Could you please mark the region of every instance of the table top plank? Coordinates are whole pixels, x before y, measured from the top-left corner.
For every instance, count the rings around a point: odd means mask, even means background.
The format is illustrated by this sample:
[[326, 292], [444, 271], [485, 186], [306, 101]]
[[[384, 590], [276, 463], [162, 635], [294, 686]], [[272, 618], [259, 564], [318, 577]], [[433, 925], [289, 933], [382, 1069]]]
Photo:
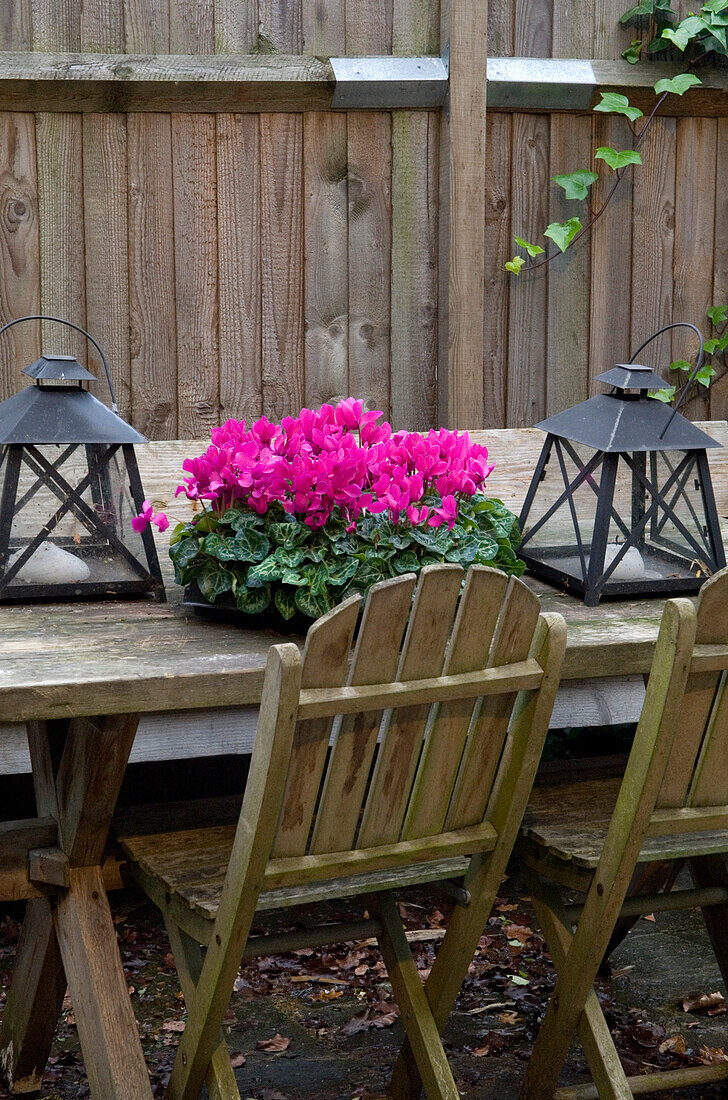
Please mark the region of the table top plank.
[[[271, 631], [247, 630], [198, 618], [181, 607], [182, 592], [168, 573], [167, 535], [157, 538], [170, 603], [158, 604], [146, 600], [0, 606], [0, 722], [17, 722], [33, 718], [141, 711], [158, 713], [216, 706], [254, 705], [259, 702], [267, 651], [281, 636]], [[664, 600], [659, 598], [608, 602], [594, 609], [538, 580], [527, 578], [545, 611], [560, 611], [568, 623], [568, 638], [563, 677], [566, 681], [640, 675], [649, 670]], [[487, 488], [517, 513], [544, 437], [533, 428], [470, 433], [488, 447], [497, 464]], [[173, 495], [184, 456], [200, 452], [207, 445], [201, 441], [154, 442], [137, 450], [145, 489], [155, 508], [168, 508], [172, 519], [190, 518], [192, 503]], [[728, 517], [728, 446], [709, 452], [721, 519]], [[727, 445], [728, 426], [724, 421], [702, 425]], [[728, 542], [728, 522], [724, 522], [724, 536]]]

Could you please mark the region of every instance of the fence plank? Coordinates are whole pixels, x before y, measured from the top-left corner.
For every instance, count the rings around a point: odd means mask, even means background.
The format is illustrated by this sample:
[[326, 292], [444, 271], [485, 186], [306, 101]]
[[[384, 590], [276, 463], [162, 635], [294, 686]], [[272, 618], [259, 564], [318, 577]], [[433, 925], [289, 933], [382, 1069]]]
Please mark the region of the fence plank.
[[11, 50], [26, 51], [32, 49], [32, 0], [5, 0], [0, 6], [0, 45], [3, 50]]
[[593, 0], [593, 8], [594, 44], [593, 57], [598, 58], [617, 59], [627, 47], [633, 37], [637, 37], [635, 28], [622, 26], [618, 20], [629, 5], [625, 5], [623, 0]]
[[[586, 234], [563, 255], [558, 255], [547, 267], [548, 292], [547, 297], [547, 366], [546, 411], [549, 416], [586, 398], [588, 394], [589, 320], [591, 235]], [[593, 127], [591, 117], [553, 115], [551, 121], [550, 144], [550, 176], [590, 167], [593, 154]], [[579, 203], [565, 200], [563, 189], [552, 184], [549, 207], [549, 222], [563, 222], [577, 214], [585, 225], [587, 215]]]
[[[716, 183], [717, 122], [713, 119], [679, 119], [677, 127], [676, 180], [690, 181], [690, 186], [682, 188], [675, 212], [674, 275], [674, 319], [692, 322], [702, 329], [706, 327], [706, 310], [713, 302], [713, 260]], [[693, 361], [697, 350], [694, 334], [677, 330], [672, 333], [672, 358]], [[689, 416], [695, 419], [707, 419], [710, 402], [701, 386], [696, 386], [688, 400]]]
[[[546, 405], [546, 268], [541, 268], [532, 274], [528, 273], [510, 279], [508, 352], [507, 423], [515, 427], [530, 427], [544, 417]], [[535, 242], [539, 240], [547, 223], [548, 210], [549, 148], [550, 123], [547, 116], [514, 114], [512, 124], [512, 163], [511, 178], [516, 185], [511, 187], [511, 227], [513, 233]]]
[[[172, 152], [174, 179], [175, 275], [177, 312], [177, 364], [178, 430], [181, 437], [197, 438], [219, 422], [220, 394], [218, 341], [217, 337], [218, 315], [216, 173], [216, 122], [213, 114], [173, 113], [172, 118]], [[170, 0], [170, 50], [174, 53], [212, 54], [214, 48], [214, 0]]]
[[[171, 243], [174, 239], [174, 220], [171, 182], [173, 178], [170, 117], [166, 114], [130, 114], [128, 118], [129, 227], [129, 269], [132, 412], [134, 424], [150, 438], [177, 438], [177, 407], [176, 325], [174, 252]], [[127, 52], [169, 52], [169, 0], [157, 0], [145, 5], [139, 0], [125, 0], [125, 31]]]
[[[590, 303], [591, 311], [588, 390], [589, 396], [599, 388], [593, 384], [596, 375], [611, 368], [616, 362], [626, 362], [630, 354], [631, 336], [630, 330], [632, 289], [631, 280], [633, 175], [642, 169], [628, 169], [606, 212], [592, 230], [591, 258], [592, 262]], [[622, 150], [630, 147], [631, 139], [625, 120], [607, 116], [596, 116], [593, 148], [606, 145]], [[599, 182], [592, 190], [595, 205], [599, 206], [614, 182], [614, 172], [605, 172], [603, 165]]]
[[[38, 185], [36, 155], [35, 118], [31, 113], [4, 113], [0, 118], [0, 189], [4, 197], [0, 220], [0, 254], [3, 277], [0, 281], [0, 324], [17, 317], [40, 312], [38, 208]], [[34, 360], [39, 350], [39, 325], [28, 322], [9, 331], [0, 345], [0, 392], [4, 398], [16, 392], [19, 386], [18, 369]], [[27, 51], [32, 47], [32, 19], [31, 0], [8, 0], [0, 9], [0, 43], [4, 50]]]
[[[63, 318], [84, 327], [86, 319], [85, 302], [82, 155], [81, 117], [73, 114], [60, 114], [38, 113], [36, 124], [36, 146], [39, 188], [39, 219], [41, 312]], [[33, 47], [39, 50], [77, 52], [80, 45], [80, 9], [74, 0], [33, 0]], [[45, 322], [43, 326], [43, 338], [45, 350], [76, 354], [83, 363], [86, 359], [85, 342], [76, 334]]]
[[[305, 339], [305, 401], [314, 407], [348, 394], [348, 207], [347, 184], [347, 116], [316, 112], [304, 114], [303, 150], [304, 216], [304, 317]], [[313, 0], [303, 0], [303, 49], [313, 56], [341, 56], [346, 50], [345, 0], [330, 0], [325, 6]]]
[[[673, 271], [676, 169], [676, 120], [672, 118], [656, 118], [641, 148], [643, 165], [634, 176], [632, 227], [632, 278], [640, 290], [631, 294], [631, 334], [633, 351], [653, 333], [673, 320]], [[658, 368], [668, 366], [671, 359], [671, 336], [667, 334], [650, 344], [647, 362]]]
[[[437, 381], [438, 227], [437, 216], [439, 161], [438, 155], [439, 129], [437, 115], [396, 110], [392, 115], [392, 203], [391, 384], [392, 418], [395, 426], [417, 430], [431, 426], [437, 418]], [[439, 28], [434, 5], [428, 0], [393, 0], [393, 52], [398, 55], [432, 54], [438, 51]]]
[[[0, 262], [2, 273], [0, 281], [0, 324], [24, 315], [38, 313], [40, 305], [38, 214], [38, 185], [35, 143], [35, 120], [32, 114], [3, 113], [0, 117], [0, 192], [4, 196], [0, 215]], [[15, 327], [5, 334], [0, 345], [0, 390], [4, 398], [16, 392], [21, 386], [20, 369], [35, 360], [39, 351], [39, 325], [30, 322]]]
[[[391, 115], [385, 112], [352, 112], [347, 115], [348, 203], [348, 286], [349, 308], [348, 343], [350, 393], [390, 416], [390, 281], [391, 247]], [[361, 56], [387, 54], [392, 50], [392, 0], [377, 0], [377, 3], [346, 5], [346, 50], [348, 54]]]
[[[713, 305], [725, 304], [728, 300], [728, 203], [718, 200], [725, 185], [722, 176], [723, 167], [728, 161], [728, 120], [720, 119], [717, 125], [716, 192], [714, 252]], [[725, 419], [728, 414], [728, 374], [721, 373], [722, 367], [717, 365], [718, 375], [713, 382], [710, 392], [710, 419]]]
[[[562, 256], [558, 256], [548, 267], [547, 323], [548, 361], [546, 408], [548, 415], [560, 411], [588, 396], [589, 316], [591, 245], [590, 235], [586, 234]], [[591, 118], [555, 115], [551, 119], [550, 146], [550, 175], [569, 173], [580, 168], [591, 169], [593, 153], [593, 126]], [[558, 57], [583, 57], [591, 54], [592, 34], [591, 21], [586, 13], [584, 18], [576, 16], [570, 5], [555, 4], [553, 14], [553, 56]], [[564, 190], [552, 184], [549, 208], [549, 221], [563, 222], [577, 214], [585, 224], [587, 215], [581, 204], [566, 200]]]
[[[501, 426], [507, 422], [506, 367], [508, 363], [508, 327], [510, 284], [504, 265], [512, 256], [511, 207], [510, 199], [511, 179], [512, 121], [509, 116], [489, 114], [487, 122], [486, 165], [485, 240], [484, 367], [483, 424], [487, 427]], [[466, 427], [475, 422], [475, 413], [462, 420], [461, 424]]]
[[[259, 159], [258, 120], [254, 115], [222, 113], [217, 116], [217, 189], [220, 389], [221, 418], [256, 418], [262, 413], [259, 223], [260, 208], [258, 163]], [[251, 53], [258, 43], [258, 0], [215, 0], [215, 44], [217, 53]]]
[[[131, 364], [130, 360], [127, 195], [127, 141], [126, 118], [122, 115], [92, 113], [83, 116], [83, 187], [86, 275], [86, 309], [88, 329], [105, 351], [109, 364], [121, 415], [127, 419], [131, 414]], [[89, 0], [83, 5], [81, 25], [81, 47], [83, 51], [121, 53], [124, 48], [123, 8], [114, 0]], [[88, 353], [101, 384], [97, 388], [97, 396], [108, 403], [109, 397], [101, 363], [93, 349]]]
[[[304, 400], [303, 265], [303, 213], [302, 190], [303, 126], [302, 115], [276, 115], [263, 112], [260, 116], [262, 339], [263, 408], [267, 416], [276, 417], [296, 412]], [[300, 53], [302, 46], [302, 21], [301, 0], [271, 0], [261, 12], [261, 36], [277, 50], [291, 54]]]
[[515, 0], [514, 12], [515, 56], [522, 57], [552, 57], [553, 0]]
[[486, 0], [474, 6], [463, 0], [451, 0], [450, 130], [449, 139], [450, 180], [449, 192], [450, 244], [447, 318], [440, 322], [448, 325], [448, 419], [452, 428], [465, 423], [474, 409], [482, 409], [484, 401], [484, 363], [482, 346], [484, 319], [483, 296], [485, 277], [486, 121], [486, 86], [480, 71], [486, 52], [488, 8]]

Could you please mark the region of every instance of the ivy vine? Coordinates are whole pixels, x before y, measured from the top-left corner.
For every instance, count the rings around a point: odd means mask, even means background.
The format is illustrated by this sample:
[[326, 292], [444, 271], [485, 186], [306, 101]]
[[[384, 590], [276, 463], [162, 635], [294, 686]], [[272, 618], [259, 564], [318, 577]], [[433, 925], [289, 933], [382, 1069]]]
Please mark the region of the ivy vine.
[[[565, 200], [586, 204], [587, 216], [574, 215], [562, 223], [554, 221], [543, 230], [543, 237], [555, 243], [557, 251], [548, 251], [539, 244], [515, 235], [515, 243], [527, 256], [516, 253], [504, 266], [514, 276], [533, 271], [552, 262], [592, 229], [608, 208], [627, 172], [642, 163], [641, 147], [663, 103], [671, 95], [681, 96], [702, 82], [693, 70], [699, 64], [710, 62], [722, 64], [721, 58], [728, 58], [728, 0], [705, 0], [699, 11], [680, 20], [668, 0], [641, 0], [622, 14], [620, 23], [636, 28], [637, 35], [621, 56], [631, 64], [636, 64], [646, 56], [683, 64], [684, 71], [671, 78], [660, 79], [654, 85], [656, 102], [647, 116], [624, 95], [614, 92], [601, 93], [600, 102], [592, 109], [598, 113], [621, 115], [626, 118], [632, 137], [631, 148], [619, 150], [609, 146], [598, 147], [593, 160], [602, 163], [613, 176], [611, 186], [598, 206], [592, 202], [591, 190], [599, 178], [599, 172], [586, 167], [552, 177], [553, 182], [564, 191]], [[721, 361], [722, 373], [728, 372], [728, 304], [710, 307], [706, 313], [715, 334], [705, 343], [706, 361], [696, 379], [706, 389], [717, 373], [713, 362]], [[680, 372], [689, 372], [691, 365], [685, 360], [675, 360], [670, 366], [680, 384], [686, 380]], [[670, 402], [678, 390], [677, 384], [654, 394], [659, 400]]]

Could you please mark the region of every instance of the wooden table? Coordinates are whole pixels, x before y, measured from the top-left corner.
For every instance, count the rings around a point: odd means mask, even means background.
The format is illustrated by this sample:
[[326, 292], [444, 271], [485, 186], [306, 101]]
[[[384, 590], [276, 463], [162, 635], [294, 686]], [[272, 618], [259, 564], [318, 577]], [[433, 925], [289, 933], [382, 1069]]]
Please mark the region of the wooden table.
[[[92, 1093], [99, 1100], [149, 1100], [151, 1092], [104, 887], [101, 864], [109, 827], [141, 713], [210, 715], [231, 707], [255, 707], [260, 699], [266, 653], [277, 635], [212, 624], [187, 615], [179, 605], [180, 590], [170, 586], [171, 603], [121, 602], [0, 608], [0, 716], [4, 722], [26, 724], [38, 818], [0, 825], [0, 898], [29, 898], [28, 908], [0, 1033], [0, 1061], [19, 1092], [39, 1087], [68, 981]], [[535, 582], [544, 609], [563, 612], [569, 628], [564, 681], [644, 674], [649, 669], [663, 600], [620, 602], [593, 609]], [[495, 482], [488, 486], [514, 508], [518, 502]], [[162, 447], [180, 449], [183, 444], [158, 444], [155, 463], [158, 471]], [[159, 502], [145, 474], [148, 496]], [[520, 445], [519, 459], [534, 468]], [[528, 440], [535, 452], [541, 434]]]

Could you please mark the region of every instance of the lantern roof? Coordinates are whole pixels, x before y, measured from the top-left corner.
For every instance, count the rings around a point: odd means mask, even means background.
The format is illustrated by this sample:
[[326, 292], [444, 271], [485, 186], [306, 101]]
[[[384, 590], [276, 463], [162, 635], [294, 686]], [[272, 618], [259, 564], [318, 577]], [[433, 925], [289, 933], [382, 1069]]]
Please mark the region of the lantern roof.
[[[145, 437], [86, 390], [75, 387], [40, 387], [32, 385], [0, 403], [0, 444], [60, 444], [83, 443], [134, 444], [147, 442]], [[28, 373], [39, 364], [33, 364]]]
[[665, 381], [649, 367], [638, 364], [619, 364], [612, 369], [597, 376], [597, 380], [622, 390], [635, 390], [644, 389], [651, 390], [665, 388]]
[[23, 373], [37, 380], [61, 380], [66, 381], [83, 380], [96, 381], [95, 376], [79, 363], [72, 355], [43, 355], [34, 363], [23, 369]]
[[[626, 398], [617, 393], [597, 395], [573, 407], [548, 418], [536, 426], [552, 435], [589, 446], [595, 450], [608, 453], [664, 451], [675, 450], [682, 451], [699, 450], [721, 446], [719, 442], [688, 420], [665, 403], [649, 397]], [[668, 419], [673, 418], [668, 429]]]

